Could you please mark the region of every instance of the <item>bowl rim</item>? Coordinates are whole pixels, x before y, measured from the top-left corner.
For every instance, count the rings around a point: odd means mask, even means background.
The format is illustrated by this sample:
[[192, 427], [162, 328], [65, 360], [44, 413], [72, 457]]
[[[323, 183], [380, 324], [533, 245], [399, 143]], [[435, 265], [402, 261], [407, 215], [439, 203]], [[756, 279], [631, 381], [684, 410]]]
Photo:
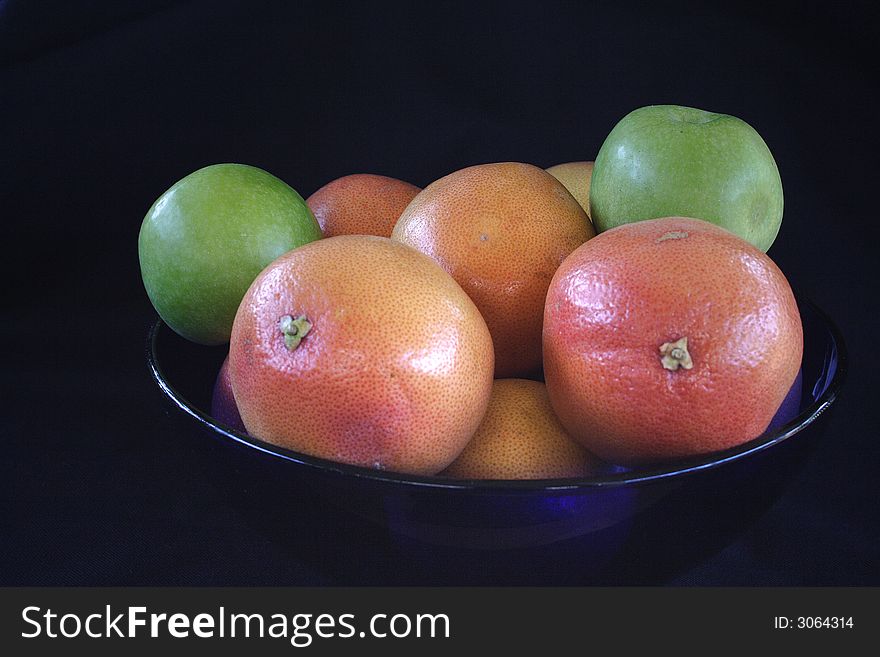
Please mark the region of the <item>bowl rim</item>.
[[368, 480], [383, 484], [407, 485], [421, 488], [502, 493], [579, 491], [642, 484], [684, 476], [719, 467], [755, 454], [785, 441], [811, 424], [832, 405], [838, 396], [848, 368], [848, 355], [841, 331], [828, 315], [812, 301], [797, 294], [798, 306], [808, 306], [822, 321], [831, 335], [837, 354], [836, 370], [822, 395], [794, 418], [774, 431], [731, 448], [665, 464], [661, 463], [634, 471], [611, 472], [589, 477], [518, 480], [492, 479], [452, 479], [436, 475], [415, 475], [372, 469], [313, 456], [268, 443], [238, 431], [219, 422], [193, 404], [167, 380], [157, 354], [157, 343], [161, 332], [172, 330], [158, 317], [148, 332], [146, 348], [150, 372], [161, 391], [175, 406], [210, 431], [267, 455], [329, 474]]

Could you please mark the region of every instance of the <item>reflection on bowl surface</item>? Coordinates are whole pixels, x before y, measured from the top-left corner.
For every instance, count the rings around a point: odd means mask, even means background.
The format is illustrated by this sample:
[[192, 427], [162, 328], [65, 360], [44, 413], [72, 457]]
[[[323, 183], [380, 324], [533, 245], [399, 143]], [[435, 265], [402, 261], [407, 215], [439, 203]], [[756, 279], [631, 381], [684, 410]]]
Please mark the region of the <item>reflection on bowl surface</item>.
[[[209, 348], [186, 342], [157, 320], [147, 344], [150, 369], [165, 397], [181, 412], [181, 430], [190, 429], [231, 501], [259, 524], [259, 530], [286, 545], [298, 558], [311, 559], [342, 581], [353, 583], [547, 584], [620, 583], [651, 583], [725, 546], [775, 501], [797, 472], [810, 447], [819, 436], [829, 408], [839, 392], [847, 361], [841, 335], [831, 321], [811, 302], [799, 299], [804, 328], [804, 359], [797, 381], [765, 434], [741, 446], [706, 456], [634, 470], [614, 468], [594, 478], [530, 481], [464, 481], [381, 472], [322, 460], [263, 443], [214, 420], [209, 413], [215, 378], [226, 353], [223, 347]], [[313, 543], [303, 540], [303, 532], [313, 537]]]

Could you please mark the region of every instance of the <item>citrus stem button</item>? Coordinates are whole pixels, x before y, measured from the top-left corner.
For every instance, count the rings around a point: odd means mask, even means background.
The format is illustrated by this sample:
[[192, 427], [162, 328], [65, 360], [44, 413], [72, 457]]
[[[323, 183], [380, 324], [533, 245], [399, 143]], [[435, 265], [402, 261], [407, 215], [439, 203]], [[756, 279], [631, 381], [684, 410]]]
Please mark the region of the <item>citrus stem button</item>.
[[284, 315], [279, 322], [279, 328], [284, 337], [285, 346], [289, 350], [294, 350], [311, 329], [312, 325], [304, 315], [300, 316], [295, 319], [290, 315]]
[[665, 343], [660, 346], [661, 362], [664, 368], [672, 371], [676, 370], [680, 367], [689, 370], [693, 367], [693, 362], [687, 348], [688, 338], [685, 336], [674, 342], [669, 342]]

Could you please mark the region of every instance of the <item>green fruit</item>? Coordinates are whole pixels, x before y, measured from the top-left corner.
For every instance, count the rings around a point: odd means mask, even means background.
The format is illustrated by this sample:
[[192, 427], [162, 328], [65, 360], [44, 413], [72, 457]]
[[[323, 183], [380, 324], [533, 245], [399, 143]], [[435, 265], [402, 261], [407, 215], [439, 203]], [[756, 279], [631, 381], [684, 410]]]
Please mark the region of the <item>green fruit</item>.
[[608, 135], [595, 160], [590, 192], [591, 218], [598, 232], [626, 223], [669, 216], [685, 216], [710, 221], [738, 235], [764, 251], [770, 248], [779, 230], [783, 212], [783, 189], [777, 166], [767, 145], [752, 127], [736, 117], [681, 106], [659, 105], [640, 108], [625, 116]]
[[242, 297], [261, 270], [279, 256], [294, 248], [320, 238], [321, 232], [316, 220], [301, 196], [284, 182], [261, 169], [239, 164], [218, 164], [198, 170], [176, 183], [155, 202], [144, 218], [139, 234], [138, 247], [142, 277], [148, 295], [157, 312], [170, 327], [187, 339], [204, 344], [219, 344], [229, 340], [233, 320]]

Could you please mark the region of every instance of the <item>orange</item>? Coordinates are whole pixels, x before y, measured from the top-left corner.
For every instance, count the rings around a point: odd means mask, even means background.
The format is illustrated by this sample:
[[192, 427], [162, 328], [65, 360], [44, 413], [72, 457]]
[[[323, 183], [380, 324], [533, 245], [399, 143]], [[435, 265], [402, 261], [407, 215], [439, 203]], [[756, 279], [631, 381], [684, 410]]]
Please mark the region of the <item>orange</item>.
[[759, 436], [765, 430], [796, 377], [802, 357], [803, 337], [798, 306], [785, 276], [765, 254], [733, 234], [702, 220], [672, 217], [629, 224], [604, 232], [572, 253], [555, 274], [546, 301], [543, 343], [546, 384], [553, 408], [570, 434], [603, 459], [624, 464], [701, 454], [732, 447]]
[[544, 384], [538, 381], [519, 379], [499, 379], [494, 382], [488, 410], [474, 436], [456, 460], [442, 473], [446, 476], [463, 479], [542, 479], [587, 476], [594, 473], [600, 464], [599, 460], [568, 435], [553, 412]]
[[561, 183], [545, 171], [532, 165], [517, 163], [499, 163], [474, 166], [450, 174], [432, 183], [416, 196], [403, 213], [391, 237], [432, 257], [446, 269], [473, 299], [486, 321], [495, 344], [496, 378], [534, 375], [541, 367], [541, 334], [544, 299], [553, 273], [565, 257], [594, 234], [587, 215]]
[[316, 218], [325, 237], [349, 234], [362, 234], [389, 237], [394, 226], [404, 209], [421, 189], [411, 184], [394, 178], [372, 174], [352, 174], [337, 179], [325, 185], [311, 195], [306, 201]]
[[372, 236], [338, 236], [320, 240], [282, 255], [258, 275], [245, 296], [234, 321], [229, 355], [230, 379], [240, 414], [250, 436], [313, 456], [377, 469], [416, 474], [436, 474], [456, 458], [478, 426], [488, 404], [494, 363], [491, 336], [475, 305], [449, 275], [425, 255], [389, 239]]

